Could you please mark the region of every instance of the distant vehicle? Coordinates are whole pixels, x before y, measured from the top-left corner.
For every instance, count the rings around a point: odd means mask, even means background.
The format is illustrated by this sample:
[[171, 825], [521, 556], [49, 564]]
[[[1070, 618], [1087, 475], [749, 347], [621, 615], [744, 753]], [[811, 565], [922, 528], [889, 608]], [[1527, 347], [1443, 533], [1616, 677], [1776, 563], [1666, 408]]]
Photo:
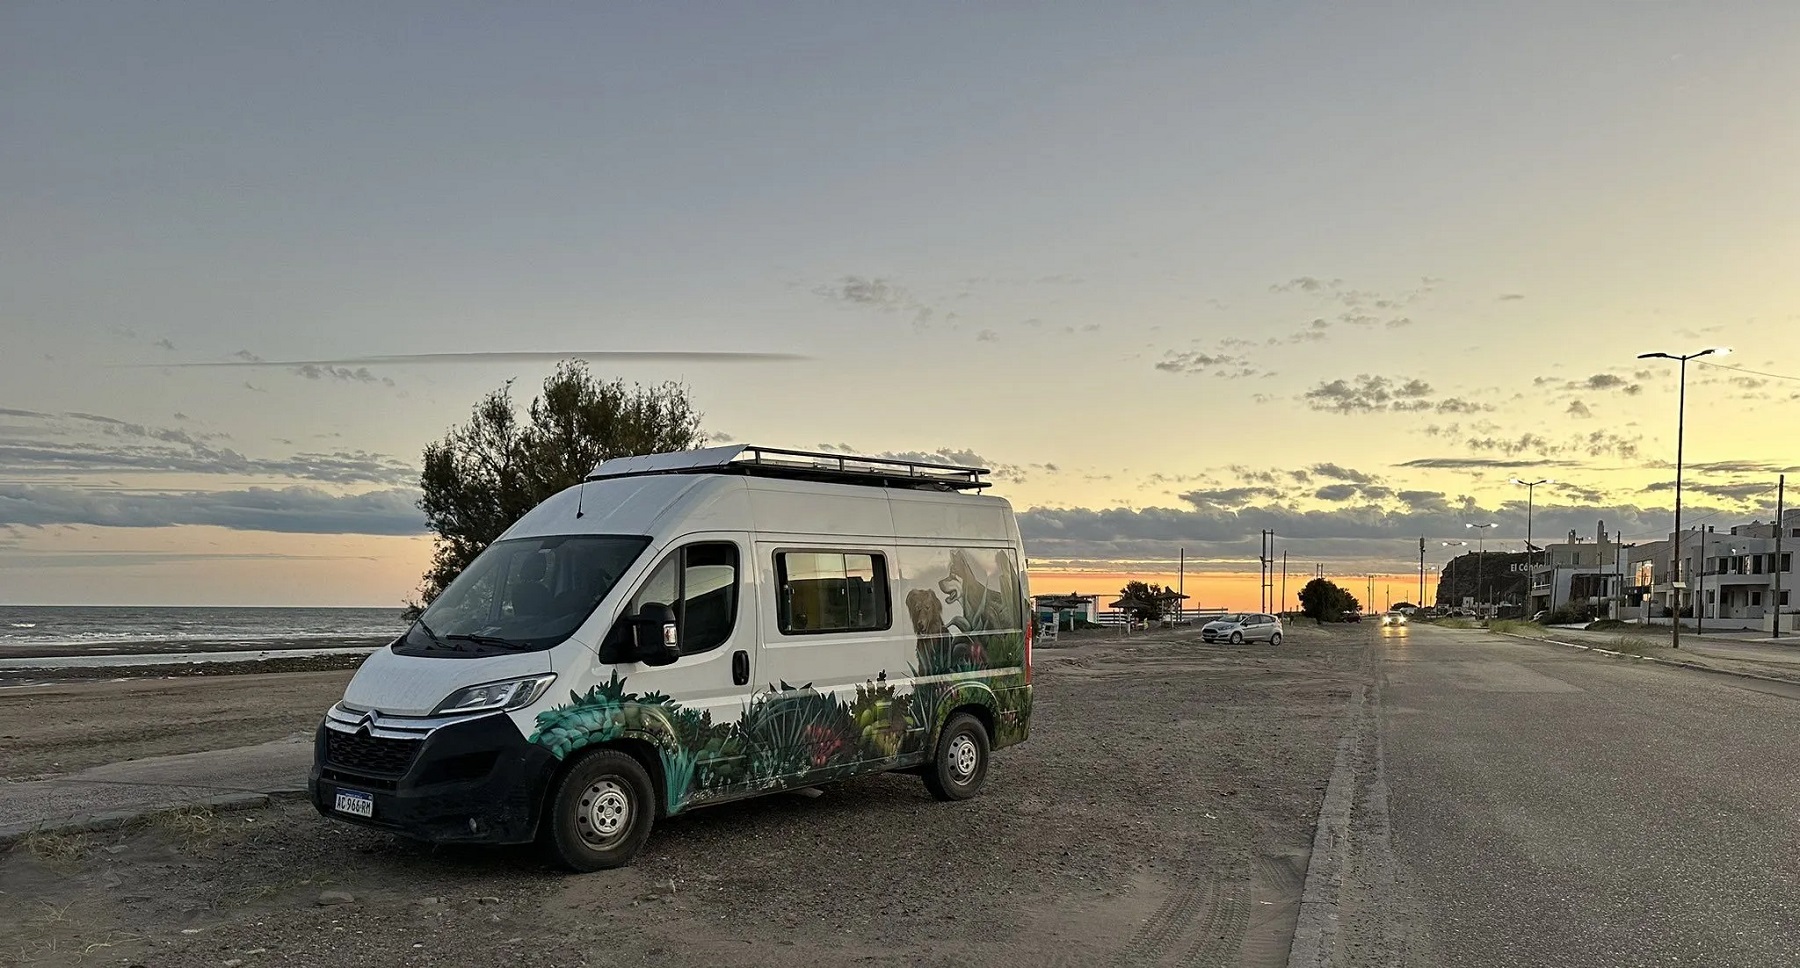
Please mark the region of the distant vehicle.
[[1242, 644], [1249, 641], [1267, 641], [1272, 645], [1279, 646], [1283, 638], [1283, 627], [1280, 618], [1270, 614], [1247, 613], [1222, 616], [1202, 627], [1202, 639], [1208, 643], [1224, 641], [1234, 644]]
[[1382, 626], [1406, 626], [1408, 623], [1408, 618], [1404, 613], [1397, 611], [1390, 611], [1383, 614], [1381, 620]]
[[1349, 623], [1360, 623], [1362, 620], [1362, 613], [1358, 611], [1343, 612], [1342, 621]]

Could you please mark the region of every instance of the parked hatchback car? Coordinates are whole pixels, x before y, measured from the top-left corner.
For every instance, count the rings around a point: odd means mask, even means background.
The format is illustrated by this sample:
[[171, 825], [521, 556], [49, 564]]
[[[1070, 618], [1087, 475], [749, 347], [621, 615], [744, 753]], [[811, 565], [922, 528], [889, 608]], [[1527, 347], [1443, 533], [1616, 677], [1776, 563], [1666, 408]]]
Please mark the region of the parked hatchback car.
[[1280, 645], [1283, 638], [1283, 628], [1280, 618], [1269, 614], [1248, 613], [1221, 616], [1202, 627], [1202, 639], [1209, 643], [1222, 641], [1237, 644], [1253, 641], [1266, 641], [1273, 645]]

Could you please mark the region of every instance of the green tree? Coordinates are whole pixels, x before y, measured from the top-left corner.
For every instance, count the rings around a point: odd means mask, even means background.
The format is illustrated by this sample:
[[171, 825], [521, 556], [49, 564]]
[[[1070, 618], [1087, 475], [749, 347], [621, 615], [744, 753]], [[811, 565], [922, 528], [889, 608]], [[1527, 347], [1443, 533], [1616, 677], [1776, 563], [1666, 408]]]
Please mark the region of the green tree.
[[599, 461], [619, 457], [692, 449], [706, 441], [686, 386], [672, 382], [651, 386], [596, 380], [582, 361], [563, 361], [543, 383], [542, 391], [520, 415], [511, 396], [511, 381], [486, 396], [474, 408], [468, 423], [452, 428], [442, 440], [425, 447], [419, 503], [435, 538], [433, 561], [421, 581], [419, 605], [428, 604], [504, 530], [542, 500], [582, 481]]
[[1322, 578], [1315, 578], [1307, 583], [1298, 594], [1303, 614], [1318, 621], [1337, 621], [1344, 613], [1358, 610], [1361, 604], [1351, 593], [1332, 582]]
[[1162, 618], [1166, 609], [1172, 607], [1176, 600], [1169, 597], [1170, 591], [1165, 589], [1159, 584], [1133, 580], [1120, 589], [1120, 599], [1127, 603], [1124, 608], [1133, 618], [1156, 622]]

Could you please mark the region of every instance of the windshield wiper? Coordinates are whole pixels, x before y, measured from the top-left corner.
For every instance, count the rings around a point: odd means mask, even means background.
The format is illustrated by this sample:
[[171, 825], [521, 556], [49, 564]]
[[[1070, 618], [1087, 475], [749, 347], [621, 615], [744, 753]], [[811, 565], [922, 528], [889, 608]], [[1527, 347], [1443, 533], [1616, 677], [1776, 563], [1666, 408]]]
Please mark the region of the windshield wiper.
[[427, 623], [421, 618], [415, 622], [416, 626], [423, 630], [433, 644], [444, 649], [454, 651], [465, 651], [461, 645], [451, 645], [431, 629]]
[[478, 634], [453, 634], [444, 636], [444, 640], [457, 641], [467, 641], [475, 644], [500, 648], [516, 651], [522, 651], [529, 648], [529, 644], [502, 637]]

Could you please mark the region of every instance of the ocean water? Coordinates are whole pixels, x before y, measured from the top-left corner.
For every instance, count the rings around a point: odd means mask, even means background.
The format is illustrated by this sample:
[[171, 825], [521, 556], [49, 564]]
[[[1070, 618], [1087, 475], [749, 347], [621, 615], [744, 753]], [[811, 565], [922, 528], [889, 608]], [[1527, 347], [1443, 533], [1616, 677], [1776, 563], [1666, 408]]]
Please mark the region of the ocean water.
[[0, 656], [10, 648], [82, 645], [130, 647], [150, 643], [233, 644], [251, 647], [276, 642], [302, 641], [323, 646], [391, 639], [408, 627], [398, 608], [248, 608], [113, 606], [0, 606]]

